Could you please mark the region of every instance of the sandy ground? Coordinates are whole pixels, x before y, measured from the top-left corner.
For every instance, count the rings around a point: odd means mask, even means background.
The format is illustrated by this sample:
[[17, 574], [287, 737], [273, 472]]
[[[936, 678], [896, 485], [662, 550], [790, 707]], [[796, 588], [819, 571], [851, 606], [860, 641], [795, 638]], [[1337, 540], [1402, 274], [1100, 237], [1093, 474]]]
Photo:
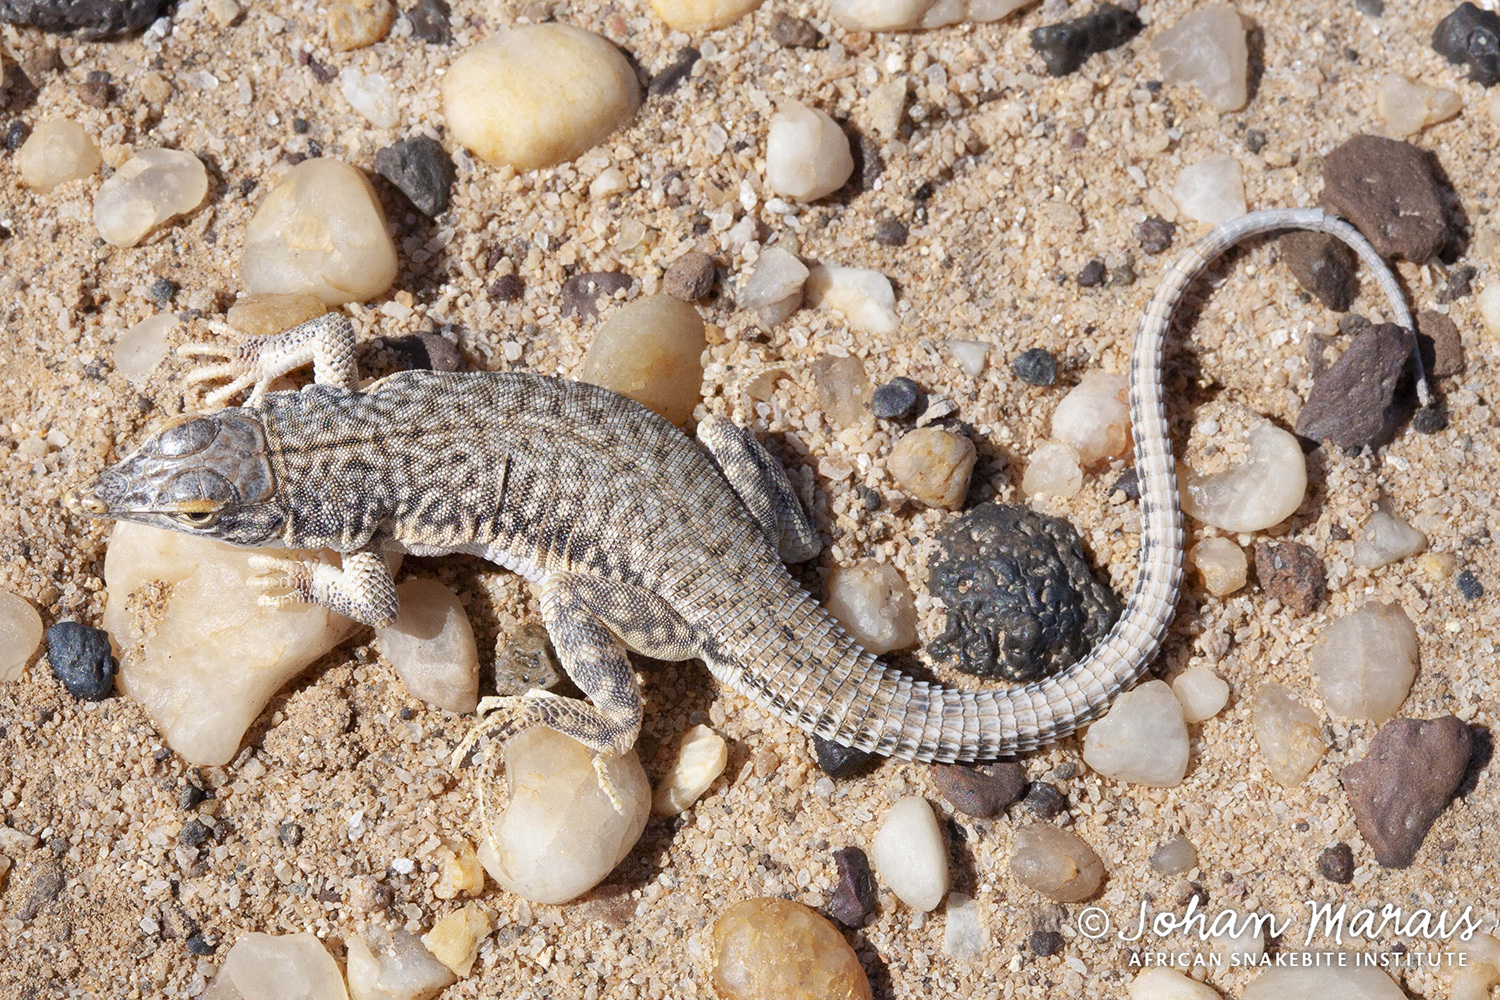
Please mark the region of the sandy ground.
[[[939, 626], [922, 589], [934, 531], [951, 516], [905, 503], [885, 468], [891, 429], [831, 430], [817, 411], [808, 365], [827, 350], [861, 356], [874, 384], [900, 373], [955, 401], [982, 450], [971, 499], [1018, 499], [1019, 471], [1066, 387], [1087, 369], [1126, 370], [1131, 332], [1164, 262], [1143, 256], [1132, 233], [1188, 164], [1219, 150], [1241, 161], [1251, 208], [1314, 204], [1322, 155], [1348, 135], [1375, 128], [1374, 86], [1391, 69], [1459, 90], [1470, 107], [1418, 140], [1439, 155], [1477, 236], [1491, 213], [1500, 130], [1484, 113], [1484, 93], [1429, 49], [1430, 31], [1449, 4], [1394, 0], [1374, 19], [1347, 3], [1245, 1], [1239, 8], [1258, 23], [1265, 67], [1246, 111], [1218, 116], [1188, 87], [1145, 88], [1159, 73], [1146, 41], [1194, 6], [1184, 0], [1152, 0], [1143, 37], [1062, 80], [1041, 76], [1027, 34], [1045, 19], [1036, 7], [1005, 23], [872, 37], [833, 30], [822, 50], [779, 49], [769, 35], [777, 11], [824, 18], [823, 10], [771, 2], [733, 26], [695, 39], [667, 32], [642, 4], [461, 2], [454, 47], [424, 47], [404, 29], [363, 52], [328, 52], [316, 3], [261, 4], [231, 29], [189, 10], [163, 43], [84, 44], [5, 29], [4, 43], [24, 60], [55, 44], [62, 62], [8, 118], [81, 120], [113, 163], [128, 149], [164, 144], [198, 152], [214, 176], [208, 205], [129, 251], [101, 245], [88, 218], [99, 176], [38, 197], [0, 164], [0, 309], [0, 583], [43, 607], [45, 620], [100, 615], [104, 529], [66, 516], [59, 496], [138, 439], [147, 423], [183, 408], [180, 362], [167, 361], [140, 393], [108, 364], [114, 338], [156, 309], [146, 292], [159, 276], [181, 286], [174, 309], [218, 316], [237, 295], [240, 236], [260, 197], [310, 144], [368, 170], [377, 148], [414, 131], [443, 136], [436, 81], [455, 53], [509, 22], [550, 16], [606, 34], [654, 73], [691, 40], [705, 55], [689, 80], [577, 163], [511, 178], [461, 155], [452, 213], [429, 223], [380, 181], [403, 267], [389, 296], [354, 312], [367, 339], [455, 325], [470, 366], [574, 374], [597, 323], [561, 318], [560, 285], [575, 270], [626, 270], [649, 293], [667, 264], [690, 247], [711, 251], [733, 276], [747, 259], [722, 249], [721, 234], [760, 183], [766, 123], [778, 100], [799, 99], [845, 115], [867, 135], [871, 87], [905, 72], [925, 117], [906, 138], [880, 143], [885, 169], [872, 188], [804, 209], [795, 232], [768, 216], [772, 232], [810, 259], [880, 268], [899, 285], [900, 330], [883, 340], [853, 333], [830, 314], [805, 311], [767, 334], [724, 298], [704, 304], [712, 335], [703, 409], [753, 420], [813, 491], [827, 548], [815, 572], [868, 555], [895, 563], [922, 597], [924, 640]], [[435, 834], [476, 833], [474, 792], [443, 764], [466, 722], [411, 700], [365, 638], [342, 646], [271, 703], [233, 765], [198, 771], [169, 753], [143, 711], [122, 698], [81, 706], [39, 667], [0, 690], [0, 820], [44, 842], [17, 860], [0, 900], [0, 996], [193, 997], [239, 933], [313, 930], [338, 957], [384, 885], [393, 918], [421, 930], [447, 909], [421, 856]], [[1434, 438], [1405, 433], [1378, 458], [1315, 453], [1307, 503], [1279, 532], [1310, 544], [1328, 563], [1331, 597], [1319, 614], [1297, 619], [1252, 586], [1220, 600], [1190, 580], [1158, 672], [1209, 662], [1234, 686], [1230, 707], [1194, 731], [1188, 779], [1169, 790], [1120, 785], [1086, 770], [1075, 738], [1026, 759], [1034, 780], [1063, 767], [1068, 823], [1103, 856], [1110, 875], [1097, 902], [1118, 924], [1142, 903], [1178, 910], [1197, 884], [1210, 910], [1265, 908], [1296, 922], [1280, 950], [1300, 950], [1308, 898], [1500, 915], [1500, 785], [1492, 768], [1440, 818], [1410, 870], [1376, 868], [1336, 780], [1339, 767], [1364, 755], [1373, 727], [1330, 723], [1328, 752], [1304, 787], [1280, 789], [1260, 765], [1244, 708], [1258, 683], [1280, 680], [1321, 713], [1307, 654], [1328, 620], [1372, 598], [1401, 602], [1420, 630], [1422, 666], [1403, 714], [1492, 725], [1500, 694], [1493, 645], [1500, 563], [1490, 542], [1498, 482], [1488, 393], [1496, 357], [1471, 298], [1451, 304], [1468, 352], [1468, 371], [1446, 385], [1453, 423]], [[481, 898], [499, 922], [473, 973], [444, 998], [709, 997], [710, 930], [717, 913], [746, 895], [785, 895], [817, 907], [836, 884], [832, 849], [869, 842], [889, 801], [915, 792], [945, 811], [926, 767], [890, 763], [821, 795], [808, 742], [688, 664], [645, 666], [648, 704], [640, 756], [658, 776], [687, 724], [707, 720], [731, 741], [730, 769], [691, 813], [652, 822], [636, 851], [587, 899], [565, 907], [534, 906], [492, 888]], [[1076, 934], [1077, 906], [1062, 913], [1009, 876], [1007, 863], [1021, 809], [1002, 819], [950, 823], [955, 887], [978, 897], [991, 945], [979, 960], [943, 954], [944, 913], [916, 914], [884, 893], [878, 919], [851, 936], [880, 997], [1124, 996], [1135, 946]], [[1310, 385], [1306, 338], [1335, 332], [1337, 316], [1307, 301], [1264, 243], [1214, 271], [1187, 336], [1169, 352], [1176, 429], [1253, 410], [1289, 426]], [[1379, 490], [1490, 589], [1471, 603], [1409, 561], [1374, 572], [1352, 568], [1351, 543]], [[1119, 591], [1133, 579], [1137, 512], [1107, 495], [1116, 467], [1048, 510], [1070, 518]], [[536, 610], [521, 581], [472, 559], [412, 560], [406, 572], [438, 576], [461, 589], [485, 645]], [[296, 58], [305, 49], [326, 66], [380, 70], [403, 91], [403, 125], [376, 131]], [[198, 853], [177, 847], [185, 781], [211, 786], [228, 835]], [[1064, 361], [1064, 385], [1038, 390], [1014, 378], [1009, 360], [1039, 345]], [[1202, 867], [1185, 878], [1151, 872], [1150, 851], [1178, 831], [1197, 844]], [[1135, 253], [1139, 282], [1085, 291], [1070, 278], [1094, 255], [1113, 263]], [[1347, 888], [1316, 875], [1317, 854], [1340, 839], [1353, 845], [1359, 873]], [[55, 857], [66, 882], [59, 896], [23, 920], [35, 866]], [[992, 342], [990, 367], [972, 378], [940, 346], [949, 337]], [[74, 88], [94, 69], [112, 72], [120, 97], [104, 110], [84, 106]], [[1416, 307], [1432, 306], [1445, 282], [1431, 268], [1400, 267]], [[769, 366], [787, 372], [770, 405], [747, 411], [744, 385]], [[634, 185], [622, 198], [589, 202], [587, 182], [612, 164]], [[1041, 959], [1024, 948], [1031, 930], [1061, 920], [1066, 946]], [[490, 303], [485, 287], [512, 267], [526, 280], [519, 303]], [[905, 247], [876, 245], [873, 228], [887, 214], [911, 224]], [[1445, 975], [1403, 970], [1411, 995], [1446, 996]], [[183, 943], [189, 917], [219, 952], [195, 957]], [[1208, 981], [1237, 997], [1251, 974], [1220, 969]], [[1194, 441], [1192, 454], [1212, 467], [1236, 450]], [[173, 88], [161, 106], [142, 96], [148, 71]], [[853, 486], [878, 489], [888, 502], [868, 514]], [[855, 467], [848, 481], [817, 474], [828, 459]], [[296, 848], [276, 837], [288, 820], [307, 831]], [[17, 449], [34, 435], [50, 442], [42, 458]], [[1268, 137], [1258, 156], [1243, 144], [1251, 127]], [[1483, 284], [1497, 265], [1469, 250]]]

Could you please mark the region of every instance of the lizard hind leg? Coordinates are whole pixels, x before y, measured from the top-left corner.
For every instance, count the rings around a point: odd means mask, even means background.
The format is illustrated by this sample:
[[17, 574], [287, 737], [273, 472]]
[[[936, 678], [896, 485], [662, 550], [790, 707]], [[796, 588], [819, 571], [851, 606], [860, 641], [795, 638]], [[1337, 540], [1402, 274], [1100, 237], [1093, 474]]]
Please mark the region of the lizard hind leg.
[[780, 462], [758, 441], [753, 433], [722, 417], [711, 416], [698, 424], [697, 437], [760, 527], [767, 540], [785, 563], [800, 563], [812, 558], [821, 550], [820, 542], [803, 505]]

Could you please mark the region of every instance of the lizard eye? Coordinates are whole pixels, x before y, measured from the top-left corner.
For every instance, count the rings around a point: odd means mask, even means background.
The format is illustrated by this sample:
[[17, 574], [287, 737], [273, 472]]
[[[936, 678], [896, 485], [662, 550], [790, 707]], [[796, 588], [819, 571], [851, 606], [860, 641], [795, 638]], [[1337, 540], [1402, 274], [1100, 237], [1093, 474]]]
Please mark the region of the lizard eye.
[[198, 512], [186, 512], [175, 515], [178, 520], [193, 527], [207, 527], [213, 525], [218, 519], [218, 511], [200, 511]]

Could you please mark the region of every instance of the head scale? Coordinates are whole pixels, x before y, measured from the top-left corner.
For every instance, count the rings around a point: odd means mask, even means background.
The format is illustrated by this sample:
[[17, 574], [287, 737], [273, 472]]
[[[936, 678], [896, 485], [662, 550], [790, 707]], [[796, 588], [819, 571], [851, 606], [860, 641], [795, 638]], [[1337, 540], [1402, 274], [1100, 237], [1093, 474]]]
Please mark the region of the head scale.
[[275, 498], [276, 478], [269, 461], [263, 428], [253, 411], [228, 409], [205, 415], [191, 414], [178, 417], [151, 435], [140, 448], [102, 473], [93, 487], [71, 492], [65, 501], [70, 510], [88, 516], [129, 521], [206, 536], [241, 545], [276, 544], [284, 519]]

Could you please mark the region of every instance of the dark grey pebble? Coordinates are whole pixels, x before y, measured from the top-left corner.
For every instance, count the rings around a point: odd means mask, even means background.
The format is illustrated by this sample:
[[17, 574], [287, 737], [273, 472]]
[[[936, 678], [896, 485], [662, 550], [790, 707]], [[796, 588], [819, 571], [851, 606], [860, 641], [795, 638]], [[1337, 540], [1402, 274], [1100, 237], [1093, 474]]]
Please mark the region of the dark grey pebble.
[[449, 45], [452, 41], [450, 21], [451, 9], [446, 0], [419, 0], [416, 6], [406, 12], [405, 16], [412, 28], [413, 35], [425, 43], [440, 45]]
[[1089, 288], [1097, 287], [1103, 283], [1106, 277], [1106, 268], [1102, 259], [1094, 258], [1087, 263], [1078, 274], [1077, 282], [1080, 287]]
[[1317, 862], [1318, 871], [1325, 879], [1338, 884], [1348, 884], [1352, 881], [1355, 866], [1352, 850], [1348, 844], [1341, 842], [1324, 850], [1319, 856]]
[[1158, 216], [1150, 216], [1135, 227], [1135, 234], [1143, 250], [1149, 255], [1157, 255], [1167, 250], [1171, 246], [1175, 233], [1176, 225]]
[[829, 916], [850, 928], [861, 928], [877, 904], [877, 895], [873, 876], [867, 856], [861, 848], [851, 846], [835, 851], [833, 855], [838, 871], [838, 883], [825, 908]]
[[1031, 952], [1040, 957], [1048, 957], [1061, 951], [1064, 941], [1060, 933], [1056, 931], [1039, 931], [1032, 932], [1027, 943]]
[[874, 235], [877, 242], [885, 246], [901, 246], [906, 243], [909, 233], [907, 225], [899, 220], [891, 217], [886, 217], [878, 222], [875, 228]]
[[213, 955], [216, 949], [214, 945], [210, 943], [200, 934], [195, 934], [188, 937], [185, 941], [186, 948], [191, 954], [202, 957]]
[[1452, 63], [1464, 63], [1469, 66], [1471, 79], [1487, 87], [1500, 83], [1500, 15], [1480, 8], [1466, 1], [1440, 21], [1435, 30], [1432, 41], [1433, 49]]
[[1455, 581], [1461, 595], [1467, 600], [1476, 600], [1483, 596], [1485, 592], [1483, 585], [1471, 570], [1466, 569], [1458, 574]]
[[1318, 297], [1328, 308], [1341, 312], [1348, 309], [1358, 290], [1356, 275], [1357, 257], [1354, 251], [1340, 239], [1329, 234], [1310, 232], [1293, 232], [1280, 237], [1281, 258], [1302, 288]]
[[47, 654], [54, 675], [74, 697], [80, 700], [96, 701], [109, 697], [112, 692], [118, 664], [113, 654], [108, 634], [103, 630], [64, 620], [52, 626], [46, 633]]
[[633, 281], [627, 273], [616, 272], [591, 272], [576, 274], [565, 281], [561, 290], [562, 305], [561, 310], [564, 317], [574, 316], [582, 320], [596, 319], [598, 311], [597, 299], [612, 296], [617, 292], [628, 289]]
[[509, 302], [521, 298], [524, 286], [523, 280], [518, 274], [512, 273], [497, 278], [489, 287], [488, 294], [492, 301], [503, 302]]
[[773, 19], [771, 27], [772, 38], [779, 45], [783, 47], [810, 48], [818, 45], [822, 36], [815, 26], [808, 20], [783, 13], [777, 13]]
[[819, 767], [824, 773], [833, 778], [845, 778], [857, 774], [869, 763], [873, 756], [870, 752], [842, 746], [814, 734], [813, 739], [815, 754]]
[[298, 117], [293, 119], [292, 124], [292, 129], [295, 134], [306, 134], [310, 129], [310, 124], [306, 119]]
[[920, 388], [912, 379], [903, 376], [899, 376], [873, 390], [871, 403], [873, 415], [883, 419], [904, 419], [912, 414], [919, 400]]
[[1477, 268], [1471, 265], [1462, 265], [1449, 273], [1446, 286], [1438, 295], [1438, 301], [1443, 303], [1455, 301], [1468, 297], [1473, 293], [1472, 283], [1477, 274]]
[[681, 255], [667, 267], [663, 277], [663, 289], [667, 294], [686, 302], [696, 302], [708, 296], [713, 289], [716, 271], [714, 260], [708, 254], [694, 250]]
[[1127, 287], [1134, 284], [1137, 279], [1133, 259], [1127, 257], [1123, 263], [1109, 271], [1109, 282], [1111, 286], [1123, 286]]
[[943, 797], [958, 812], [975, 818], [988, 818], [997, 815], [1021, 797], [1027, 783], [1024, 768], [1017, 762], [1000, 762], [989, 764], [972, 765], [958, 764], [933, 764], [932, 769], [934, 781]]
[[461, 353], [453, 342], [435, 332], [426, 332], [388, 340], [388, 345], [399, 354], [411, 369], [453, 372], [462, 370], [464, 366]]
[[1432, 405], [1418, 409], [1412, 418], [1412, 428], [1419, 433], [1429, 435], [1438, 433], [1448, 427], [1448, 420], [1446, 412], [1440, 402], [1434, 402]]
[[1369, 320], [1365, 316], [1355, 313], [1350, 313], [1340, 317], [1338, 324], [1338, 330], [1345, 335], [1355, 334], [1367, 328], [1371, 325]]
[[178, 802], [179, 808], [185, 811], [190, 811], [207, 798], [204, 789], [190, 781], [185, 783], [179, 791]]
[[303, 826], [293, 823], [282, 823], [278, 829], [278, 838], [282, 844], [288, 847], [296, 847], [301, 844], [304, 834]]
[[0, 0], [0, 21], [57, 33], [75, 33], [83, 39], [103, 39], [143, 31], [172, 7], [172, 0]]
[[455, 165], [440, 143], [428, 136], [418, 136], [400, 141], [377, 152], [374, 158], [375, 170], [400, 190], [418, 210], [429, 217], [436, 217], [448, 209], [456, 173]]
[[672, 62], [652, 77], [648, 85], [648, 93], [652, 96], [662, 96], [674, 90], [691, 75], [692, 68], [701, 59], [701, 52], [696, 48], [690, 46], [681, 48]]
[[10, 152], [18, 151], [30, 135], [30, 127], [25, 123], [18, 121], [13, 121], [6, 130], [4, 141], [5, 148]]
[[1017, 377], [1028, 384], [1039, 386], [1049, 386], [1055, 384], [1058, 368], [1055, 358], [1046, 349], [1034, 348], [1023, 353], [1013, 362], [1012, 367]]
[[78, 85], [77, 93], [81, 102], [91, 107], [101, 109], [110, 105], [115, 97], [115, 90], [110, 72], [97, 70], [89, 72], [85, 80]]
[[1383, 16], [1385, 9], [1385, 4], [1384, 0], [1355, 0], [1355, 6], [1363, 13], [1372, 17], [1378, 17]]
[[1133, 466], [1124, 470], [1111, 487], [1110, 493], [1117, 491], [1123, 492], [1129, 500], [1140, 500], [1139, 478], [1137, 470]]
[[1045, 782], [1036, 782], [1031, 785], [1024, 799], [1025, 805], [1040, 818], [1047, 819], [1053, 818], [1067, 808], [1067, 799], [1055, 785]]
[[154, 281], [149, 290], [149, 297], [159, 306], [166, 306], [171, 302], [179, 290], [179, 286], [169, 278], [159, 277]]
[[1393, 324], [1378, 324], [1359, 333], [1337, 361], [1316, 377], [1309, 397], [1296, 418], [1295, 432], [1311, 441], [1328, 441], [1340, 448], [1380, 447], [1390, 442], [1412, 411], [1410, 394], [1415, 333]]
[[1135, 13], [1110, 3], [1096, 5], [1090, 13], [1079, 18], [1033, 29], [1030, 36], [1031, 44], [1052, 76], [1064, 76], [1078, 70], [1091, 55], [1123, 45], [1143, 29], [1143, 24]]
[[1364, 759], [1344, 767], [1340, 774], [1357, 825], [1380, 865], [1387, 868], [1407, 868], [1413, 861], [1429, 829], [1448, 804], [1468, 770], [1472, 740], [1471, 730], [1463, 721], [1451, 715], [1433, 720], [1395, 718], [1380, 726]]
[[212, 836], [212, 828], [199, 820], [191, 819], [181, 827], [178, 839], [181, 845], [191, 848], [199, 847]]
[[1263, 131], [1259, 129], [1249, 129], [1246, 133], [1244, 139], [1245, 148], [1252, 154], [1257, 154], [1264, 148], [1267, 143], [1267, 137]]

